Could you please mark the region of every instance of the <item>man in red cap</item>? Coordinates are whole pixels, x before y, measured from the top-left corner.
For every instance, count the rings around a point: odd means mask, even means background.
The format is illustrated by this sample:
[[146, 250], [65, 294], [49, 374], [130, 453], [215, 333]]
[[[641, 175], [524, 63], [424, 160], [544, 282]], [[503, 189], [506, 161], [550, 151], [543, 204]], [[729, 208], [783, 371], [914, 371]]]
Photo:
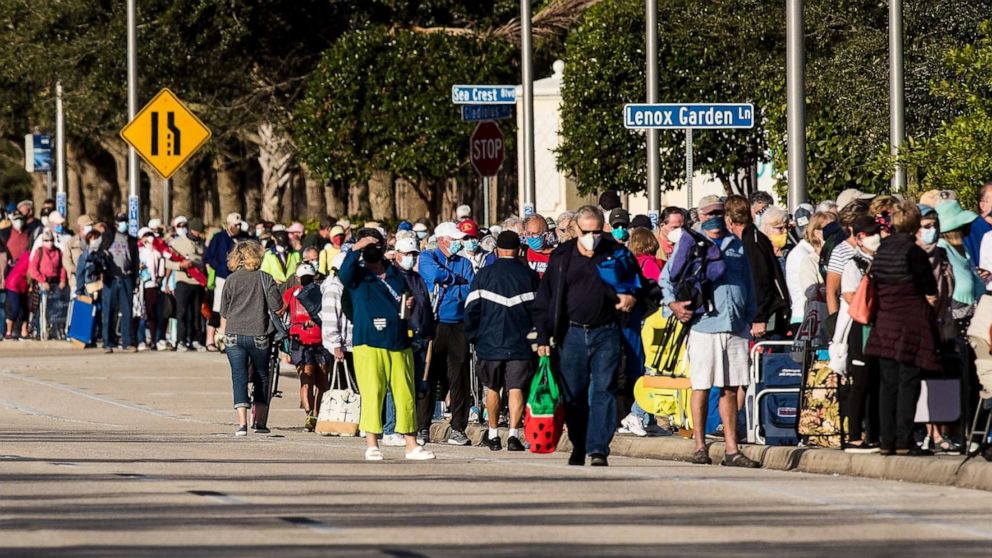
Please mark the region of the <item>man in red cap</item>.
[[463, 247], [461, 254], [465, 257], [472, 263], [473, 271], [477, 273], [482, 268], [494, 261], [490, 254], [482, 249], [480, 243], [481, 232], [476, 222], [469, 218], [459, 222], [456, 226], [465, 236], [461, 243]]

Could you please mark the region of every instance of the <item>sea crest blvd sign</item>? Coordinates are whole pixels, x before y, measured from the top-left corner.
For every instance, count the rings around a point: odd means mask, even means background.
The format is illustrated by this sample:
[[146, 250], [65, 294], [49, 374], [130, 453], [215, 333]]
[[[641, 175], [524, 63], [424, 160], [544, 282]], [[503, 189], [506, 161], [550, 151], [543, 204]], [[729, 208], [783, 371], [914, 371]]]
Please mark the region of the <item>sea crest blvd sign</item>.
[[454, 85], [452, 88], [452, 103], [457, 104], [487, 105], [516, 104], [516, 86], [496, 85]]
[[624, 109], [624, 124], [627, 129], [748, 129], [754, 127], [754, 104], [724, 103], [666, 103], [664, 104], [625, 104]]

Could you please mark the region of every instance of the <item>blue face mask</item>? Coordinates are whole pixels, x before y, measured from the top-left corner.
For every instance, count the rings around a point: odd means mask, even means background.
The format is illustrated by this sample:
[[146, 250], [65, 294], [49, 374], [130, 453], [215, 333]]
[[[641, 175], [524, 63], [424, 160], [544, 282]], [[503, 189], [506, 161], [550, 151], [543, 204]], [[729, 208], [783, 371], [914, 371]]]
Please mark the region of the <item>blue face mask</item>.
[[119, 222], [117, 226], [117, 230], [121, 233], [126, 233], [128, 229], [128, 223], [126, 222]]
[[705, 231], [715, 231], [724, 229], [724, 220], [723, 216], [714, 216], [701, 223], [701, 229]]
[[527, 237], [526, 241], [528, 246], [535, 251], [539, 251], [544, 248], [544, 239], [543, 235], [541, 236], [535, 236]]
[[471, 240], [466, 240], [464, 244], [467, 251], [473, 253], [478, 252], [480, 244], [478, 240], [470, 239]]
[[624, 227], [617, 227], [612, 230], [612, 235], [616, 240], [621, 242], [625, 241], [629, 238], [629, 234]]
[[417, 231], [416, 234], [418, 238], [418, 239], [422, 240], [426, 238], [427, 236], [427, 231]]
[[449, 250], [450, 254], [456, 254], [462, 250], [462, 244], [460, 240], [450, 240]]
[[933, 244], [937, 242], [938, 232], [935, 227], [928, 228], [922, 229], [920, 238], [923, 243], [929, 245]]

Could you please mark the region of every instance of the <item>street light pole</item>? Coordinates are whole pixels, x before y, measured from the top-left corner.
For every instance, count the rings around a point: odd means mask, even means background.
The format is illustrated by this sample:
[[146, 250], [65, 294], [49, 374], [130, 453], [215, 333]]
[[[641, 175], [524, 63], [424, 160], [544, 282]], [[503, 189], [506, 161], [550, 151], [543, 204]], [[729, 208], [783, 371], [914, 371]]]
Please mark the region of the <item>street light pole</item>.
[[66, 153], [65, 144], [65, 134], [63, 104], [62, 99], [62, 86], [60, 81], [57, 81], [56, 86], [56, 183], [57, 187], [56, 204], [56, 209], [68, 222], [67, 207], [66, 184], [66, 172], [65, 157]]
[[[889, 50], [890, 72], [890, 153], [895, 159], [904, 145], [905, 130], [904, 69], [902, 0], [889, 0]], [[900, 192], [905, 190], [906, 182], [905, 170], [901, 164], [895, 163], [891, 185], [892, 192]]]
[[[136, 0], [127, 0], [127, 64], [128, 86], [127, 96], [128, 108], [128, 122], [132, 121], [137, 113], [138, 94], [137, 89], [137, 40], [136, 17]], [[129, 231], [132, 236], [137, 236], [140, 218], [139, 211], [139, 169], [138, 156], [134, 147], [128, 146], [128, 211]]]
[[[658, 43], [657, 39], [658, 25], [657, 17], [658, 13], [657, 0], [646, 0], [646, 91], [647, 103], [652, 104], [658, 103]], [[647, 180], [648, 214], [654, 227], [658, 228], [660, 216], [660, 180], [659, 129], [649, 128], [647, 132]]]
[[524, 135], [523, 139], [524, 169], [524, 198], [523, 215], [527, 216], [535, 212], [536, 186], [534, 132], [533, 81], [531, 10], [530, 0], [520, 0], [521, 22], [521, 47]]
[[789, 197], [788, 202], [790, 211], [794, 211], [797, 206], [808, 201], [807, 178], [805, 87], [805, 60], [803, 0], [786, 0], [786, 32], [787, 36], [786, 53], [787, 72], [786, 76], [787, 86], [788, 173]]

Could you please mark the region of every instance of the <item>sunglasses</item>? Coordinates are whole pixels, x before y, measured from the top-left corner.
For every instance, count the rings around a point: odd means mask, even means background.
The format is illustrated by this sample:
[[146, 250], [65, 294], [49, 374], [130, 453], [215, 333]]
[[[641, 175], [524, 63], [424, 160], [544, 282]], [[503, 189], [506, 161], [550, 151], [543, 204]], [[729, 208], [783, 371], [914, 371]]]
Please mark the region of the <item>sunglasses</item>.
[[580, 228], [579, 230], [583, 235], [587, 234], [591, 234], [598, 235], [603, 233], [603, 230], [601, 229], [588, 230], [584, 230]]

